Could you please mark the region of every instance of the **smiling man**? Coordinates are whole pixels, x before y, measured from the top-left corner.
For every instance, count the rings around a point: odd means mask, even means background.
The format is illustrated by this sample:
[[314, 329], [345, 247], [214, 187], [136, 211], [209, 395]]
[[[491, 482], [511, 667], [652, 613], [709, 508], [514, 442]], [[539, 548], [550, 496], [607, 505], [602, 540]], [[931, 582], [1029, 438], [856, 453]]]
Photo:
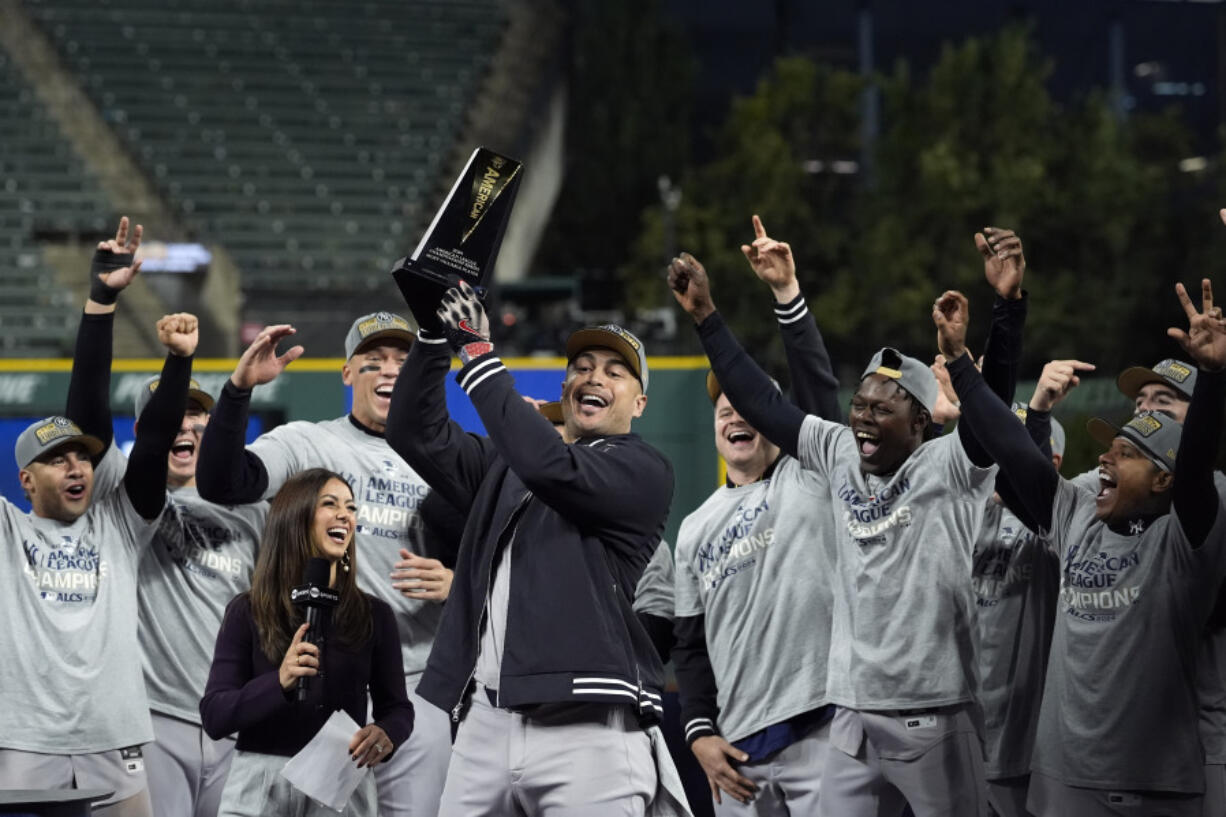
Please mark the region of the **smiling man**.
[[[439, 312], [445, 337], [418, 336], [396, 389], [388, 429], [389, 441], [448, 502], [469, 513], [457, 561], [457, 578], [418, 692], [459, 724], [439, 813], [448, 817], [513, 814], [643, 814], [667, 780], [676, 793], [680, 787], [658, 730], [643, 729], [661, 718], [663, 671], [656, 649], [632, 609], [634, 589], [660, 539], [674, 486], [669, 461], [630, 430], [647, 405], [649, 374], [644, 346], [633, 334], [614, 324], [580, 329], [569, 338], [561, 404], [566, 439], [515, 389], [512, 376], [494, 352], [487, 315], [470, 287], [463, 284], [448, 291]], [[448, 415], [444, 387], [452, 350], [464, 364], [456, 378], [471, 400], [490, 436], [468, 434]]]
[[[196, 317], [180, 313], [159, 319], [156, 334], [168, 352], [161, 376], [165, 386], [144, 408], [129, 462], [117, 465], [109, 485], [95, 480], [95, 464], [105, 470], [118, 455], [113, 449], [98, 463], [111, 438], [106, 375], [97, 379], [102, 393], [91, 392], [76, 370], [69, 388], [68, 417], [48, 417], [21, 433], [14, 450], [22, 486], [33, 509], [25, 515], [7, 501], [0, 501], [0, 540], [7, 563], [0, 572], [0, 597], [4, 602], [4, 626], [0, 628], [0, 651], [9, 658], [0, 664], [0, 684], [5, 700], [0, 709], [0, 789], [93, 788], [111, 793], [93, 812], [108, 817], [141, 817], [152, 814], [141, 746], [154, 739], [140, 666], [137, 626], [137, 576], [139, 562], [154, 535], [165, 505], [168, 455], [183, 410], [198, 333]], [[110, 329], [119, 296], [140, 269], [134, 257], [142, 233], [139, 225], [130, 233], [126, 216], [113, 239], [99, 244], [89, 271], [90, 288], [73, 362], [102, 354], [109, 377]], [[92, 348], [87, 325], [103, 332], [98, 349]]]
[[1181, 284], [1175, 288], [1188, 320], [1189, 330], [1168, 330], [1200, 368], [1183, 427], [1167, 414], [1142, 411], [1122, 426], [1092, 420], [1089, 431], [1108, 448], [1099, 458], [1099, 490], [1093, 495], [1062, 479], [998, 400], [984, 388], [965, 350], [967, 302], [959, 293], [947, 292], [934, 304], [933, 317], [963, 413], [1016, 491], [1016, 497], [1060, 558], [1060, 594], [1026, 807], [1035, 815], [1162, 815], [1200, 817], [1205, 783], [1197, 726], [1196, 664], [1203, 626], [1209, 617], [1226, 564], [1226, 524], [1212, 478], [1226, 390], [1226, 324], [1214, 308], [1210, 283], [1202, 281], [1202, 311], [1195, 309]]
[[[848, 427], [824, 420], [787, 403], [724, 324], [712, 301], [707, 273], [692, 255], [684, 254], [669, 267], [669, 285], [682, 308], [691, 315], [717, 378], [743, 417], [762, 434], [827, 482], [827, 499], [843, 522], [834, 528], [838, 553], [826, 689], [828, 700], [838, 705], [830, 729], [830, 749], [822, 781], [819, 814], [831, 817], [866, 814], [899, 815], [909, 804], [915, 815], [980, 815], [987, 809], [980, 722], [975, 702], [974, 599], [971, 580], [971, 553], [996, 473], [963, 422], [955, 433], [924, 442], [939, 387], [928, 366], [889, 347], [881, 349], [866, 366], [851, 404]], [[985, 368], [1015, 371], [1026, 304], [1021, 287], [1022, 267], [984, 265], [998, 296], [985, 353]], [[1021, 248], [1019, 240], [987, 230], [985, 259], [1006, 260]]]
[[[675, 662], [686, 740], [705, 772], [717, 815], [817, 814], [828, 747], [832, 708], [826, 704], [826, 673], [832, 610], [832, 575], [836, 568], [835, 529], [827, 482], [763, 436], [740, 415], [711, 371], [705, 382], [712, 403], [715, 446], [727, 467], [727, 481], [683, 520], [678, 534]], [[838, 411], [837, 382], [815, 321], [801, 293], [789, 244], [771, 239], [755, 215], [755, 240], [742, 248], [756, 275], [770, 286], [775, 300], [774, 311], [789, 363], [792, 389], [801, 408], [833, 419]]]
[[[290, 325], [267, 326], [243, 355], [224, 387], [202, 440], [198, 476], [200, 495], [213, 502], [232, 504], [272, 497], [291, 475], [318, 466], [343, 475], [349, 482], [358, 506], [356, 546], [359, 550], [359, 588], [392, 606], [400, 633], [407, 688], [411, 690], [425, 665], [451, 581], [451, 571], [431, 555], [443, 553], [440, 544], [425, 526], [419, 509], [430, 488], [384, 439], [392, 391], [414, 338], [413, 326], [401, 316], [379, 311], [356, 319], [344, 339], [345, 361], [341, 368], [341, 381], [352, 388], [352, 408], [349, 415], [325, 422], [292, 422], [270, 430], [244, 450], [244, 437], [252, 388], [270, 382], [304, 350], [297, 345], [278, 357], [275, 346], [295, 332]], [[450, 731], [445, 715], [415, 699], [418, 714], [410, 740], [376, 770], [380, 813], [392, 817], [418, 817], [435, 815], [450, 751]]]

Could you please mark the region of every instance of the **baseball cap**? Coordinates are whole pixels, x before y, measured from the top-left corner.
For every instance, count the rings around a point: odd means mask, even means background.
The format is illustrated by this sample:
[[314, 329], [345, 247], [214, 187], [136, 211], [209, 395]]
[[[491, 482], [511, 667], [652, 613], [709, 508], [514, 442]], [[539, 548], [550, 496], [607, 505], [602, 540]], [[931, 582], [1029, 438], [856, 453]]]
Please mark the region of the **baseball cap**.
[[[722, 388], [716, 378], [713, 370], [709, 370], [706, 376], [706, 390], [713, 406], [717, 401], [722, 392]], [[771, 382], [777, 391], [782, 392], [780, 384], [772, 377]]]
[[609, 348], [619, 355], [640, 381], [643, 392], [647, 392], [648, 380], [648, 369], [646, 353], [642, 343], [634, 334], [614, 323], [581, 328], [570, 335], [566, 344], [566, 355], [568, 363], [581, 352], [586, 349], [598, 347]]
[[564, 422], [562, 414], [562, 406], [560, 401], [552, 401], [538, 406], [538, 412], [552, 423], [556, 425]]
[[872, 358], [861, 376], [861, 381], [872, 374], [880, 374], [897, 381], [900, 386], [910, 394], [931, 414], [936, 404], [939, 388], [935, 376], [927, 365], [912, 357], [904, 355], [892, 347], [883, 347]]
[[19, 469], [27, 468], [31, 463], [48, 453], [71, 443], [83, 445], [91, 457], [98, 456], [105, 448], [101, 440], [94, 436], [85, 434], [75, 422], [64, 416], [50, 416], [31, 424], [18, 437], [14, 449], [14, 453]]
[[1190, 400], [1195, 385], [1197, 374], [1196, 366], [1177, 360], [1168, 358], [1161, 361], [1151, 368], [1133, 367], [1124, 370], [1117, 378], [1117, 385], [1122, 394], [1134, 400], [1143, 386], [1153, 383], [1158, 383], [1172, 387], [1186, 399]]
[[1108, 447], [1116, 436], [1121, 436], [1138, 447], [1146, 456], [1163, 470], [1173, 473], [1183, 427], [1172, 418], [1160, 412], [1145, 411], [1136, 415], [1121, 427], [1100, 418], [1091, 419], [1086, 426], [1093, 439]]
[[377, 312], [360, 317], [354, 321], [345, 338], [345, 354], [347, 359], [378, 340], [389, 338], [399, 339], [409, 345], [415, 340], [417, 328], [415, 324], [401, 316], [390, 312]]
[[[1062, 426], [1053, 416], [1050, 420], [1050, 446], [1053, 454], [1063, 456], [1066, 442], [1066, 434]], [[1014, 414], [1025, 424], [1028, 412], [1028, 405], [1015, 401], [1011, 407]]]
[[[141, 386], [136, 395], [135, 402], [135, 416], [139, 418], [156, 390], [160, 382], [160, 376], [153, 376], [146, 380]], [[211, 411], [215, 401], [201, 386], [193, 377], [189, 381], [188, 398], [197, 402], [207, 412]]]

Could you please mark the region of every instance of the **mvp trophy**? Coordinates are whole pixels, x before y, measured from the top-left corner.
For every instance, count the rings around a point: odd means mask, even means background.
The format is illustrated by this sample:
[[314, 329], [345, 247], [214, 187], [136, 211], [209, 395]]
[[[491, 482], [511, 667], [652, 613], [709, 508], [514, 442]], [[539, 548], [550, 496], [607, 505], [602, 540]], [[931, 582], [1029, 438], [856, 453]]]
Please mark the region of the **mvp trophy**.
[[446, 290], [464, 279], [484, 298], [487, 281], [492, 277], [494, 264], [519, 184], [522, 162], [498, 154], [480, 146], [473, 153], [412, 255], [397, 261], [391, 273], [420, 327], [438, 334], [441, 326], [435, 313]]

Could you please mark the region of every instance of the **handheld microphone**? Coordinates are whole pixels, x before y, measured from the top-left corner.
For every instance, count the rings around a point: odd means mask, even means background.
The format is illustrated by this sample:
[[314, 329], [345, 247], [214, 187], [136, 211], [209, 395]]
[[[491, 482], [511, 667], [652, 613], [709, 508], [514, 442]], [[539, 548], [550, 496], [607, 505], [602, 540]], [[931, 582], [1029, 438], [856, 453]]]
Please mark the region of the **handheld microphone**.
[[[331, 565], [327, 559], [315, 557], [308, 560], [304, 575], [304, 584], [291, 589], [291, 601], [294, 605], [306, 608], [306, 620], [309, 625], [304, 640], [321, 648], [321, 660], [323, 643], [326, 639], [332, 608], [339, 604], [339, 593], [328, 586], [330, 577]], [[298, 679], [296, 701], [301, 702], [306, 700], [309, 687], [309, 677], [303, 676]]]

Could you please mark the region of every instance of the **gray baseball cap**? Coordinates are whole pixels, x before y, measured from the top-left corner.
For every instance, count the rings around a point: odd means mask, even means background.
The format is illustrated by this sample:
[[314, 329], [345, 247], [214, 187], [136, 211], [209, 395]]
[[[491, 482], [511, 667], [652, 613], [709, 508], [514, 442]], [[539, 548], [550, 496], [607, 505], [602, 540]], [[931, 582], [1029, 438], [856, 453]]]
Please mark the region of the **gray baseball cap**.
[[85, 434], [75, 422], [64, 416], [50, 416], [31, 424], [18, 437], [13, 451], [19, 469], [25, 469], [36, 460], [49, 453], [70, 444], [78, 444], [84, 447], [91, 457], [97, 456], [106, 448], [101, 440], [94, 436]]
[[[1063, 456], [1066, 442], [1066, 433], [1062, 426], [1053, 416], [1050, 420], [1050, 446], [1053, 454]], [[1028, 413], [1028, 405], [1015, 401], [1011, 408], [1015, 415], [1024, 423]]]
[[1190, 400], [1196, 382], [1197, 370], [1195, 365], [1173, 359], [1164, 359], [1151, 368], [1133, 367], [1124, 370], [1117, 378], [1117, 385], [1122, 394], [1134, 400], [1143, 386], [1153, 383], [1158, 383], [1172, 387], [1186, 399]]
[[345, 355], [347, 359], [379, 340], [386, 339], [398, 339], [409, 345], [415, 340], [417, 329], [416, 324], [399, 315], [388, 312], [377, 312], [360, 317], [354, 321], [345, 338]]
[[1092, 437], [1101, 444], [1109, 447], [1115, 437], [1120, 436], [1137, 446], [1146, 456], [1163, 470], [1173, 473], [1183, 427], [1172, 418], [1160, 412], [1143, 411], [1136, 415], [1121, 427], [1100, 418], [1091, 419], [1086, 426]]
[[[135, 417], [139, 418], [156, 390], [160, 382], [160, 376], [153, 376], [146, 380], [141, 386], [136, 395], [134, 408], [135, 412]], [[212, 396], [207, 393], [193, 377], [189, 382], [188, 398], [199, 403], [205, 412], [210, 412], [215, 402]]]
[[861, 376], [861, 380], [873, 374], [880, 374], [895, 381], [910, 394], [931, 414], [936, 404], [939, 391], [937, 380], [929, 367], [917, 359], [904, 355], [892, 347], [883, 347], [872, 358]]
[[601, 347], [610, 349], [617, 353], [640, 381], [644, 394], [648, 386], [648, 367], [645, 349], [641, 341], [631, 332], [615, 324], [604, 324], [581, 328], [570, 335], [566, 344], [566, 355], [568, 363], [585, 349]]

